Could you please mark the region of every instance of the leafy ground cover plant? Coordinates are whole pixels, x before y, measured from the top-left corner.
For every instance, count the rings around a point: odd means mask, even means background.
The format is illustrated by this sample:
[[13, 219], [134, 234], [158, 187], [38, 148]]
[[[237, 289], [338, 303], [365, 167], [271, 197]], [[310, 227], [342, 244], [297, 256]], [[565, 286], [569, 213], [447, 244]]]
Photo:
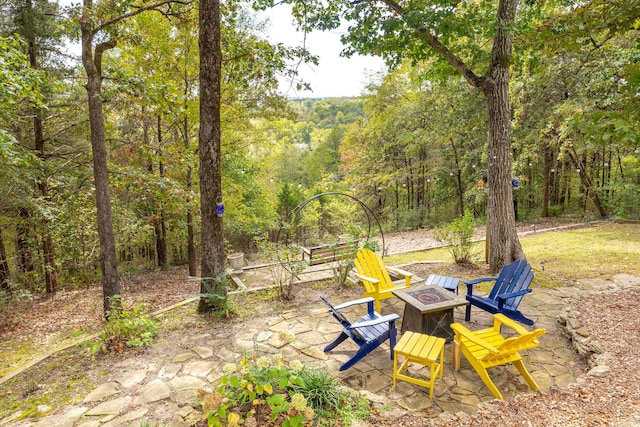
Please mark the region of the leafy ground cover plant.
[[147, 347], [151, 345], [158, 332], [158, 327], [157, 322], [150, 318], [146, 313], [146, 304], [140, 304], [127, 308], [121, 303], [118, 296], [118, 303], [111, 306], [115, 307], [109, 314], [109, 318], [103, 321], [102, 330], [98, 339], [89, 344], [89, 350], [93, 355], [99, 352], [108, 353], [116, 352], [121, 353], [127, 348], [143, 347]]
[[279, 354], [271, 356], [246, 357], [237, 364], [228, 364], [223, 367], [224, 374], [219, 381], [220, 385], [216, 391], [210, 393], [200, 390], [199, 395], [204, 418], [210, 426], [276, 426], [291, 427], [313, 425], [349, 425], [355, 413], [365, 419], [369, 416], [369, 403], [351, 395], [339, 385], [337, 381], [330, 373], [307, 367], [297, 361], [286, 363]]

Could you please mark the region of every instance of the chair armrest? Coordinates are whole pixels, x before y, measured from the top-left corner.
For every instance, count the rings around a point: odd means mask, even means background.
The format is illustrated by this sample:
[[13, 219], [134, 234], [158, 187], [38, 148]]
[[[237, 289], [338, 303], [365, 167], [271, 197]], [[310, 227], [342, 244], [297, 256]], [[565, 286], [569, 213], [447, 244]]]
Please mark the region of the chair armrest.
[[392, 267], [386, 267], [388, 272], [390, 272], [395, 275], [404, 277], [405, 279], [405, 287], [409, 288], [411, 285], [411, 280], [414, 275], [414, 274], [398, 268]]
[[476, 279], [468, 281], [463, 281], [463, 283], [467, 285], [467, 295], [470, 296], [473, 294], [473, 285], [484, 282], [495, 281], [498, 279], [496, 278], [478, 278], [480, 279]]
[[348, 329], [356, 329], [362, 327], [366, 327], [383, 323], [387, 323], [392, 322], [399, 319], [399, 315], [395, 314], [384, 315], [373, 320], [366, 321], [354, 323], [349, 326]]
[[463, 283], [467, 284], [469, 287], [469, 285], [473, 285], [484, 282], [491, 281], [495, 281], [498, 279], [494, 277], [489, 277], [491, 278], [480, 278], [467, 281], [463, 281]]
[[506, 326], [510, 328], [520, 335], [523, 335], [529, 333], [529, 331], [521, 325], [515, 321], [500, 313], [496, 313], [498, 314], [494, 314], [494, 330], [500, 331], [502, 325]]
[[465, 338], [477, 345], [482, 347], [494, 354], [498, 354], [499, 350], [495, 347], [490, 344], [486, 341], [478, 337], [474, 334], [468, 329], [460, 323], [454, 323], [450, 325], [450, 326], [456, 335], [461, 335]]
[[367, 298], [362, 298], [357, 300], [349, 301], [334, 307], [334, 309], [338, 310], [349, 307], [354, 305], [358, 305], [368, 303], [374, 301], [375, 301], [375, 299], [371, 297], [365, 297]]
[[363, 275], [359, 273], [356, 273], [356, 277], [357, 277], [361, 280], [373, 283], [375, 285], [379, 284], [381, 282], [377, 279], [373, 278]]
[[498, 301], [498, 308], [501, 309], [503, 308], [504, 304], [507, 299], [516, 297], [522, 295], [526, 294], [532, 291], [532, 289], [531, 288], [527, 288], [519, 291], [498, 295], [496, 297]]
[[405, 277], [413, 277], [414, 275], [413, 273], [394, 267], [386, 267], [388, 271], [392, 272], [395, 274]]
[[497, 299], [501, 300], [505, 300], [511, 298], [526, 294], [532, 291], [531, 287], [526, 289], [523, 289], [519, 291], [508, 293], [497, 295]]

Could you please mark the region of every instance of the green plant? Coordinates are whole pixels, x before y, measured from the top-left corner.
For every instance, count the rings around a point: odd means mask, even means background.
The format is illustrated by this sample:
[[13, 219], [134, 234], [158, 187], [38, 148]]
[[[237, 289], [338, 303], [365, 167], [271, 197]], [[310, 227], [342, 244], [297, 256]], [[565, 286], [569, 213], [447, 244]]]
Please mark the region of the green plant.
[[474, 255], [474, 244], [472, 240], [474, 233], [474, 223], [473, 216], [469, 210], [466, 210], [463, 216], [455, 219], [449, 224], [441, 228], [436, 231], [436, 239], [444, 244], [448, 245], [448, 249], [457, 264], [473, 264], [472, 260]]
[[370, 406], [367, 400], [349, 392], [340, 386], [338, 380], [327, 371], [308, 367], [297, 361], [287, 363], [278, 355], [258, 357], [245, 357], [237, 364], [228, 364], [224, 366], [219, 388], [213, 393], [199, 391], [202, 409], [209, 426], [232, 426], [243, 425], [247, 426], [274, 425], [289, 427], [308, 425], [350, 425], [354, 419], [367, 419], [370, 414]]
[[350, 426], [354, 420], [367, 420], [371, 415], [371, 403], [364, 397], [356, 394], [345, 401], [344, 406], [342, 406], [338, 412], [338, 416], [341, 420], [343, 426]]
[[362, 247], [368, 249], [374, 252], [378, 252], [380, 249], [380, 245], [378, 241], [372, 240], [367, 240]]
[[303, 368], [300, 363], [288, 365], [278, 356], [271, 357], [245, 358], [238, 364], [228, 364], [224, 366], [219, 388], [214, 393], [199, 392], [202, 408], [209, 426], [263, 425], [268, 422], [285, 427], [294, 427], [303, 426], [305, 421], [312, 421], [315, 417], [315, 411], [307, 404], [307, 400], [303, 395], [292, 390], [292, 385], [300, 383], [299, 371]]
[[112, 302], [112, 311], [108, 313], [107, 319], [103, 320], [102, 330], [98, 339], [89, 345], [90, 352], [94, 354], [98, 352], [120, 352], [124, 351], [126, 347], [145, 347], [151, 345], [158, 331], [158, 327], [157, 323], [145, 314], [146, 309], [146, 305], [142, 304], [137, 305], [130, 308], [125, 308], [120, 300], [120, 296], [112, 297], [118, 301]]
[[[335, 284], [339, 287], [343, 287], [347, 281], [349, 273], [353, 268], [356, 255], [358, 248], [356, 243], [352, 246], [348, 246], [345, 248], [335, 249], [340, 252], [340, 256], [329, 264], [333, 273], [332, 277]], [[338, 246], [339, 242], [333, 245], [329, 245], [329, 247]]]
[[271, 277], [278, 287], [280, 296], [287, 299], [293, 298], [293, 280], [308, 266], [307, 262], [301, 259], [298, 247], [290, 246], [283, 246], [263, 238], [256, 238], [255, 241], [257, 247], [268, 261], [269, 272]]
[[204, 285], [204, 291], [196, 295], [198, 297], [202, 299], [207, 307], [215, 307], [216, 309], [213, 313], [215, 316], [225, 318], [230, 316], [231, 308], [227, 296], [227, 292], [229, 288], [230, 275], [226, 271], [222, 271], [214, 277], [208, 278], [200, 278], [200, 279]]
[[325, 370], [311, 369], [304, 368], [299, 373], [299, 381], [292, 385], [292, 390], [305, 396], [310, 407], [324, 419], [326, 414], [333, 414], [338, 412], [346, 398], [346, 392], [339, 385], [337, 380], [330, 372]]

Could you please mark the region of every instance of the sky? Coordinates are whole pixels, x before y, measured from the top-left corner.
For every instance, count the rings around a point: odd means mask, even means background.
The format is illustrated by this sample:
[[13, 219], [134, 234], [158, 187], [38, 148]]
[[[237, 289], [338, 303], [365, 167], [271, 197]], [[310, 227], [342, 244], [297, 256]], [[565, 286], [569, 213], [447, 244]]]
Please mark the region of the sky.
[[[383, 59], [376, 57], [355, 55], [350, 58], [341, 57], [340, 52], [345, 48], [340, 41], [341, 30], [323, 32], [317, 31], [307, 34], [306, 45], [310, 52], [319, 57], [319, 66], [301, 64], [298, 70], [302, 78], [311, 85], [312, 91], [297, 91], [291, 87], [290, 81], [281, 81], [280, 90], [282, 94], [290, 98], [303, 97], [307, 98], [348, 97], [361, 95], [366, 85], [372, 81], [369, 76], [386, 70]], [[288, 46], [302, 46], [304, 33], [296, 32], [290, 12], [286, 5], [279, 5], [267, 14], [271, 24], [268, 28], [267, 33], [268, 39], [273, 42], [281, 42]]]
[[[345, 48], [340, 41], [340, 34], [346, 30], [338, 30], [321, 32], [317, 31], [307, 34], [306, 45], [308, 50], [313, 54], [319, 57], [319, 66], [301, 63], [298, 69], [301, 78], [310, 84], [312, 91], [297, 91], [288, 80], [282, 80], [280, 86], [280, 93], [289, 98], [306, 98], [351, 97], [361, 95], [366, 85], [372, 82], [371, 76], [386, 70], [385, 62], [379, 57], [354, 55], [349, 58], [341, 57], [340, 52]], [[289, 5], [282, 4], [273, 8], [269, 12], [265, 12], [271, 24], [268, 28], [266, 36], [271, 42], [280, 42], [291, 47], [303, 45], [303, 33], [296, 31], [291, 14]], [[80, 55], [80, 43], [69, 46], [74, 54]], [[62, 4], [68, 4], [71, 0], [62, 0]]]

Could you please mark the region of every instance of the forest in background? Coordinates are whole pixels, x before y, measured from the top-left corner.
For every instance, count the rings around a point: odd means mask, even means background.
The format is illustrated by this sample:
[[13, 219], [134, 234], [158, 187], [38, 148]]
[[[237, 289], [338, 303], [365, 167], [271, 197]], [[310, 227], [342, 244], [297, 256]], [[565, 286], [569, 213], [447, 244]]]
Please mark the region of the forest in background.
[[[281, 222], [304, 199], [323, 192], [339, 192], [355, 196], [374, 212], [386, 232], [440, 226], [469, 209], [480, 222], [486, 214], [486, 171], [488, 166], [486, 108], [483, 96], [434, 60], [398, 62], [388, 74], [377, 76], [359, 98], [289, 100], [278, 94], [279, 75], [298, 83], [295, 70], [296, 60], [315, 61], [304, 48], [269, 44], [264, 36], [265, 26], [247, 3], [229, 2], [223, 6], [222, 165], [225, 238], [229, 252], [254, 250], [254, 237], [275, 236]], [[512, 108], [514, 203], [518, 220], [557, 215], [636, 218], [640, 215], [640, 83], [639, 2], [586, 2], [582, 9], [572, 2], [545, 2], [525, 6], [517, 31], [511, 76]], [[47, 292], [47, 274], [55, 271], [61, 288], [85, 285], [100, 280], [99, 251], [85, 74], [68, 46], [79, 35], [74, 20], [79, 9], [49, 1], [11, 0], [0, 5], [0, 178], [3, 188], [0, 212], [0, 280], [4, 297]], [[178, 13], [139, 14], [118, 26], [119, 43], [103, 60], [103, 98], [112, 208], [120, 274], [187, 263], [187, 244], [190, 234], [198, 247], [199, 213], [198, 162], [198, 50], [197, 9], [187, 5]], [[322, 223], [339, 232], [364, 224], [357, 206], [335, 197], [305, 211], [307, 224]], [[488, 59], [477, 52], [468, 53], [480, 63]], [[119, 4], [103, 2], [105, 9]]]

